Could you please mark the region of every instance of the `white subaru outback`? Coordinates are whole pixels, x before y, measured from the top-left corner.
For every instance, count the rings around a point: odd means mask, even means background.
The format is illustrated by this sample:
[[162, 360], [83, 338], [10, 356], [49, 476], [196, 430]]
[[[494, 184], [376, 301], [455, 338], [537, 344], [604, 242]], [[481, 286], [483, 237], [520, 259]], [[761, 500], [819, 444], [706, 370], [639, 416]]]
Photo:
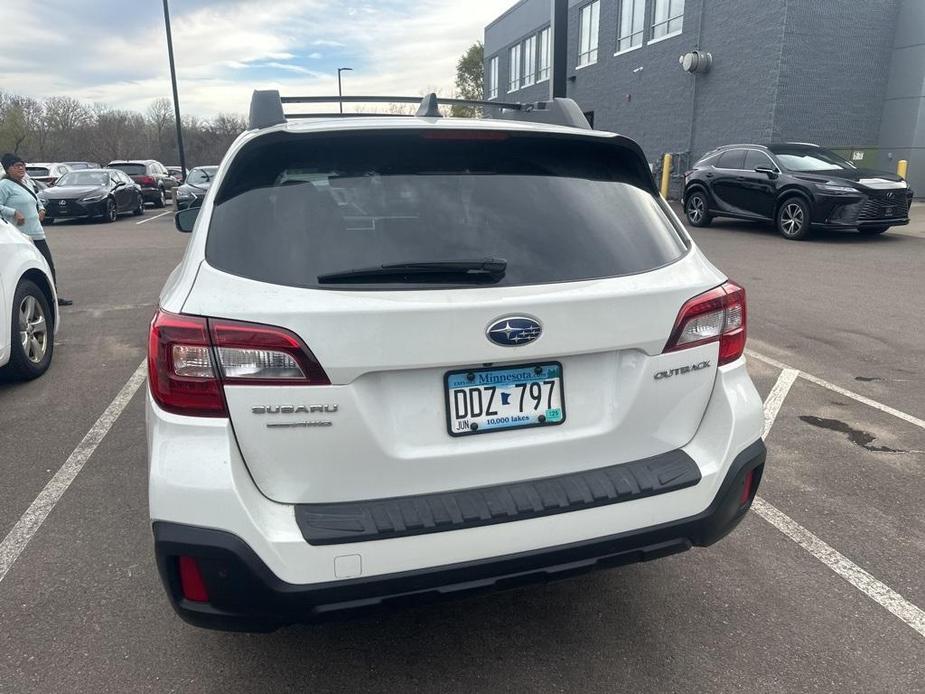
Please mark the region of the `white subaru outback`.
[[[745, 367], [746, 293], [708, 262], [658, 193], [642, 150], [630, 138], [589, 129], [577, 105], [568, 100], [506, 106], [494, 119], [466, 120], [440, 117], [435, 96], [426, 97], [416, 117], [286, 118], [278, 92], [254, 92], [250, 128], [230, 148], [201, 207], [177, 213], [177, 228], [193, 232], [185, 257], [166, 283], [150, 331], [147, 412], [150, 511], [159, 570], [174, 609], [192, 625], [260, 631], [334, 614], [549, 580], [710, 545], [734, 528], [752, 503], [764, 468], [762, 404]], [[291, 96], [283, 103], [318, 100]]]

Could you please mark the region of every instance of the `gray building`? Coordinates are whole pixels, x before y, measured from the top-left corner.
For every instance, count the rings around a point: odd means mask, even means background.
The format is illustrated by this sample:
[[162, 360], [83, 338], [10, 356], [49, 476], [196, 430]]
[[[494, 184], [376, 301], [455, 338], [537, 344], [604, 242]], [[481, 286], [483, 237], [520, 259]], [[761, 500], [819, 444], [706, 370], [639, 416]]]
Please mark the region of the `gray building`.
[[[567, 95], [577, 101], [596, 128], [615, 131], [636, 139], [654, 164], [667, 152], [678, 154], [673, 189], [687, 164], [716, 146], [734, 142], [805, 141], [832, 147], [864, 167], [895, 171], [899, 159], [909, 160], [908, 177], [914, 189], [925, 196], [925, 0], [568, 0]], [[549, 98], [551, 0], [521, 0], [485, 28], [485, 98], [513, 101], [534, 101]], [[679, 58], [699, 50], [701, 69], [686, 72]], [[701, 70], [705, 52], [711, 59], [708, 71]]]

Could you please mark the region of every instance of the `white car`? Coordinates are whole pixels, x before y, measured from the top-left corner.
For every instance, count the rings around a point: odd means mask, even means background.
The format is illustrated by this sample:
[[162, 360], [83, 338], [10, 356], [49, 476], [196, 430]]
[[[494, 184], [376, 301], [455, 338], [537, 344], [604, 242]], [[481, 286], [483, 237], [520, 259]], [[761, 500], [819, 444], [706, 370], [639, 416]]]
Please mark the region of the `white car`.
[[58, 327], [57, 298], [48, 264], [29, 238], [10, 223], [0, 219], [0, 373], [21, 379], [32, 379], [42, 375], [49, 367], [53, 356], [55, 335]]
[[480, 120], [441, 118], [431, 94], [415, 116], [285, 119], [277, 92], [255, 92], [249, 129], [230, 148], [201, 207], [178, 212], [177, 228], [193, 232], [184, 259], [168, 280], [150, 329], [147, 416], [150, 513], [160, 574], [174, 609], [192, 625], [257, 631], [342, 613], [558, 578], [712, 544], [739, 523], [756, 493], [765, 460], [762, 405], [745, 366], [746, 310], [744, 290], [711, 265], [661, 198], [638, 145], [626, 137], [590, 129], [575, 102], [559, 99]]
[[73, 169], [70, 165], [62, 163], [38, 162], [32, 162], [27, 165], [26, 172], [33, 180], [39, 181], [49, 186], [53, 186], [61, 177]]

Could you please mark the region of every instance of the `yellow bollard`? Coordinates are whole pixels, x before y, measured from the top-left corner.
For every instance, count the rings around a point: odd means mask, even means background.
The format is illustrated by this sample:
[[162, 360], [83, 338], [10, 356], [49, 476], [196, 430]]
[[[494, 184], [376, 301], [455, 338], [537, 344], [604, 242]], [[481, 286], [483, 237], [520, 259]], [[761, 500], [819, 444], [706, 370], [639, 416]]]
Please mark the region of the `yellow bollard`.
[[904, 159], [898, 161], [897, 166], [897, 175], [905, 179], [907, 174], [908, 161]]
[[667, 200], [669, 192], [669, 184], [672, 161], [672, 156], [670, 153], [666, 153], [663, 158], [661, 184], [660, 191], [663, 198]]

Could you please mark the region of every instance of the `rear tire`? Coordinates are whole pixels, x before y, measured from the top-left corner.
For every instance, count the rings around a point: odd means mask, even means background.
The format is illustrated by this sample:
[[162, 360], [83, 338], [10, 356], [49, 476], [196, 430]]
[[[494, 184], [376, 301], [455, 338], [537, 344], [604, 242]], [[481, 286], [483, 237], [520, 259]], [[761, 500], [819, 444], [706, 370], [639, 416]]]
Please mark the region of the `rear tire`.
[[879, 226], [877, 227], [872, 227], [862, 228], [858, 230], [860, 234], [865, 235], [877, 235], [882, 234], [887, 231], [891, 227], [887, 226]]
[[157, 198], [154, 204], [156, 208], [164, 208], [166, 204], [165, 194], [163, 189], [159, 189]]
[[11, 354], [9, 363], [0, 370], [4, 374], [23, 380], [30, 380], [41, 376], [49, 367], [52, 359], [54, 347], [54, 315], [50, 309], [46, 296], [34, 282], [23, 279], [18, 285], [13, 297], [11, 321]]
[[691, 193], [688, 197], [685, 204], [685, 212], [688, 222], [695, 227], [703, 227], [708, 226], [712, 223], [712, 218], [708, 213], [709, 206], [707, 198], [705, 194], [699, 190]]
[[803, 199], [798, 197], [792, 197], [785, 200], [778, 209], [776, 217], [776, 226], [781, 235], [790, 240], [804, 240], [810, 235], [811, 227], [811, 216], [809, 207]]

